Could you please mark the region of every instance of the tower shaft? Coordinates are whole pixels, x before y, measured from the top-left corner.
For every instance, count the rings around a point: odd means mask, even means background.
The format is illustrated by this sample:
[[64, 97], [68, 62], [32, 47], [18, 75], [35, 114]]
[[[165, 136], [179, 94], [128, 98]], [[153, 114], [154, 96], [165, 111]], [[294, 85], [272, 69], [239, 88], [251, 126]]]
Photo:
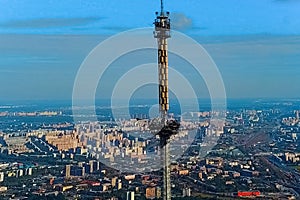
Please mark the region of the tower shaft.
[[158, 40], [158, 61], [159, 89], [159, 101], [161, 117], [165, 120], [169, 109], [169, 103], [168, 84], [168, 60], [167, 39], [163, 38], [159, 39]]
[[[154, 21], [155, 26], [154, 37], [157, 38], [158, 46], [158, 71], [159, 81], [158, 79], [159, 85], [159, 106], [160, 114], [165, 126], [167, 125], [167, 114], [169, 109], [168, 76], [168, 46], [167, 39], [170, 38], [170, 25], [169, 12], [165, 13], [163, 7], [163, 1], [161, 0], [161, 13], [156, 12], [157, 16], [155, 22]], [[170, 177], [169, 144], [168, 140], [170, 138], [167, 133], [163, 133], [163, 130], [160, 136], [160, 150], [163, 167], [163, 200], [171, 200], [171, 184]]]
[[160, 150], [162, 162], [163, 168], [163, 200], [171, 200], [171, 187], [170, 170], [170, 150], [170, 146], [169, 142], [162, 138], [161, 141]]
[[[167, 39], [165, 38], [159, 38], [158, 41], [158, 58], [159, 92], [159, 97], [160, 113], [165, 125], [166, 125], [167, 115], [168, 110], [169, 110], [168, 77], [168, 50]], [[161, 142], [161, 156], [163, 167], [163, 199], [166, 200], [171, 200], [171, 193], [170, 172], [169, 151], [170, 145], [168, 141], [168, 138], [160, 138]]]

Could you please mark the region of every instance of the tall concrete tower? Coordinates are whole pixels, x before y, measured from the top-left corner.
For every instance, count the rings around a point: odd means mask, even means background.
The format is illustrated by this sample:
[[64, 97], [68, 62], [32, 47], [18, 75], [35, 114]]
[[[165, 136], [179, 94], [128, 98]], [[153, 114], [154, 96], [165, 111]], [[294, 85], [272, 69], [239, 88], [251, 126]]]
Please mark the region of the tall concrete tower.
[[161, 117], [166, 120], [168, 109], [169, 111], [168, 80], [168, 48], [167, 39], [171, 37], [170, 34], [170, 25], [169, 12], [165, 12], [164, 9], [163, 4], [163, 0], [161, 0], [161, 11], [156, 13], [157, 16], [154, 23], [155, 25], [154, 37], [157, 39], [158, 45], [158, 58], [159, 92], [159, 101]]
[[154, 36], [157, 40], [158, 44], [158, 57], [159, 95], [159, 108], [161, 120], [162, 128], [158, 133], [160, 140], [160, 151], [162, 160], [163, 168], [163, 200], [170, 200], [171, 198], [170, 168], [169, 154], [169, 141], [170, 137], [176, 133], [180, 125], [175, 121], [169, 121], [168, 118], [169, 102], [168, 79], [168, 46], [167, 39], [171, 37], [170, 34], [170, 25], [169, 12], [165, 12], [164, 9], [163, 0], [161, 0], [161, 11], [156, 13], [156, 18], [154, 23], [155, 27]]

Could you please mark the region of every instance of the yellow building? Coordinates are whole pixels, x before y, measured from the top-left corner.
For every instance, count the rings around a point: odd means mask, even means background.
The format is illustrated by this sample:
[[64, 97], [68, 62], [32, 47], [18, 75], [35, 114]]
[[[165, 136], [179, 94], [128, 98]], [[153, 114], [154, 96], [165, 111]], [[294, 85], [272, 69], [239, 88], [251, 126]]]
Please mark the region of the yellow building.
[[188, 175], [189, 174], [189, 170], [180, 170], [179, 173], [179, 175]]
[[74, 187], [70, 185], [68, 186], [63, 186], [62, 191], [64, 192], [73, 188]]
[[68, 151], [66, 150], [72, 149], [83, 146], [79, 139], [78, 135], [75, 132], [69, 133], [64, 132], [60, 131], [55, 131], [47, 134], [46, 133], [45, 139], [48, 143], [56, 147], [57, 147], [57, 149], [61, 151], [63, 150]]
[[156, 188], [154, 187], [150, 187], [146, 188], [146, 198], [148, 199], [152, 199], [156, 197]]

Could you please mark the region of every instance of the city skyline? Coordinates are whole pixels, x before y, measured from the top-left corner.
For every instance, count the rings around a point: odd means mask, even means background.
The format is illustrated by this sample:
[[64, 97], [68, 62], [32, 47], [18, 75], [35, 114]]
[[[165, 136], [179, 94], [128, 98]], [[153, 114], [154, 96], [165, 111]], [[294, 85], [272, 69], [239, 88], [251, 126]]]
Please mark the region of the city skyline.
[[0, 5], [4, 8], [0, 15], [0, 187], [0, 199], [99, 199], [103, 200], [190, 199], [300, 199], [300, 100], [300, 68], [300, 2], [296, 0], [226, 0], [182, 1], [176, 0], [112, 0], [107, 2], [99, 0], [47, 0], [43, 1], [27, 0], [20, 2], [16, 0], [0, 0]]

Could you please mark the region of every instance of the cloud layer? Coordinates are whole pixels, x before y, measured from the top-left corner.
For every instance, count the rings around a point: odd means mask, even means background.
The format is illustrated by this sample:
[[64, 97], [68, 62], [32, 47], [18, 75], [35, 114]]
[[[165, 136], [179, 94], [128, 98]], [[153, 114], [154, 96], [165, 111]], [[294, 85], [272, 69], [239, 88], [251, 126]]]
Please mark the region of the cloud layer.
[[0, 24], [0, 27], [7, 28], [21, 29], [26, 28], [54, 28], [69, 27], [80, 26], [92, 23], [100, 20], [103, 18], [95, 17], [77, 17], [75, 18], [45, 18], [37, 19], [17, 20], [11, 20]]
[[192, 27], [192, 19], [187, 17], [184, 13], [171, 13], [171, 17], [170, 17], [172, 21], [172, 28], [174, 28], [176, 30], [184, 30], [188, 29]]

